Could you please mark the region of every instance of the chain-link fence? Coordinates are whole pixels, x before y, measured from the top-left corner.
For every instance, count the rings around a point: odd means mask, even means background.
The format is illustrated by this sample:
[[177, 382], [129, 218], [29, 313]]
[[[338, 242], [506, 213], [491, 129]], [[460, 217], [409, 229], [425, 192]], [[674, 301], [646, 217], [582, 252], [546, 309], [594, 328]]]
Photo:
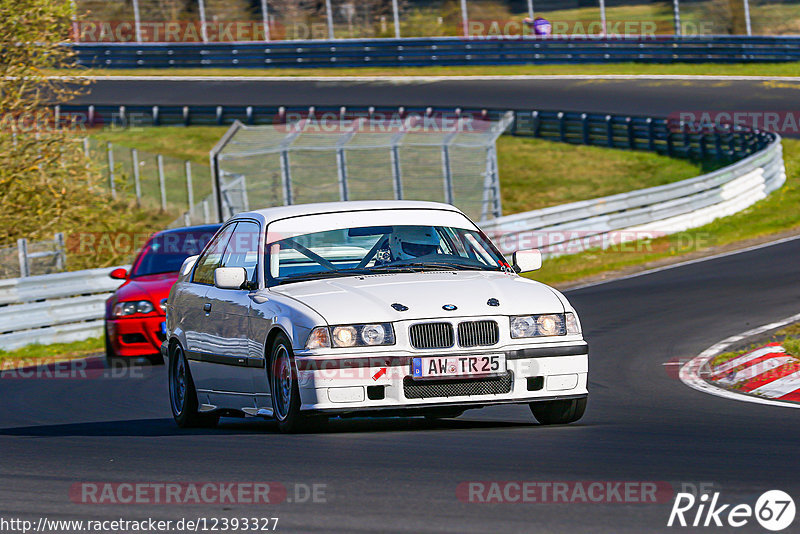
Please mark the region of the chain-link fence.
[[213, 188], [209, 166], [151, 153], [106, 142], [101, 142], [94, 138], [85, 138], [84, 147], [90, 160], [99, 167], [106, 177], [106, 185], [115, 199], [121, 196], [135, 198], [140, 207], [172, 214], [177, 218], [170, 227], [203, 224], [218, 221], [216, 205], [211, 196]]
[[219, 206], [225, 218], [242, 211], [272, 206], [330, 201], [395, 199], [440, 201], [454, 204], [479, 221], [501, 216], [500, 194], [495, 141], [514, 120], [510, 112], [495, 120], [467, 114], [449, 116], [417, 114], [361, 117], [317, 117], [312, 114], [283, 124], [262, 126], [246, 126], [237, 121], [211, 153], [218, 176]]
[[[77, 14], [74, 29], [76, 41], [83, 42], [218, 42], [356, 38], [463, 36], [478, 37], [511, 37], [536, 34], [566, 37], [636, 35], [790, 35], [800, 33], [800, 0], [448, 0], [189, 0], [76, 0]], [[550, 23], [549, 28], [534, 22], [539, 17]]]
[[237, 121], [211, 153], [218, 176], [219, 206], [224, 217], [253, 208], [326, 201], [399, 199], [414, 200], [430, 200], [454, 204], [476, 219], [484, 220], [501, 215], [500, 193], [495, 142], [514, 119], [510, 112], [495, 120], [468, 114], [448, 116], [419, 114], [360, 117], [317, 117], [312, 114], [284, 124], [263, 126], [247, 126]]

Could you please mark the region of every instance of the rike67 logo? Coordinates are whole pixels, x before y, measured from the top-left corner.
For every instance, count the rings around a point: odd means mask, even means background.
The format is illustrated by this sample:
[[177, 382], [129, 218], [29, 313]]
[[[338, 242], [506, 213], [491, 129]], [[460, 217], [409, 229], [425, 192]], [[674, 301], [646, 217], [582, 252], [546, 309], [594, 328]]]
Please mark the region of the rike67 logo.
[[704, 493], [697, 497], [691, 493], [677, 493], [667, 524], [668, 527], [742, 527], [749, 524], [755, 519], [760, 526], [770, 531], [781, 531], [788, 528], [794, 521], [796, 512], [795, 503], [791, 496], [781, 490], [770, 490], [760, 495], [754, 506], [747, 504], [724, 504], [720, 502], [720, 493], [716, 492], [711, 495]]

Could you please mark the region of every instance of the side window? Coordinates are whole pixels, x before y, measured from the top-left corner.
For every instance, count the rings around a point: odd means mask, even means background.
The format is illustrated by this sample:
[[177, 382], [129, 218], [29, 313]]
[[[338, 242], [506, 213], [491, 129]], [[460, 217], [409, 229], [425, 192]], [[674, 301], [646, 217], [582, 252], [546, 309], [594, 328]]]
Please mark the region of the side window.
[[261, 233], [258, 223], [247, 221], [243, 221], [238, 223], [225, 249], [220, 266], [221, 267], [244, 267], [247, 272], [247, 279], [253, 281], [257, 281], [256, 269], [258, 260], [258, 253]]
[[214, 281], [214, 270], [221, 265], [222, 257], [235, 226], [235, 224], [231, 224], [223, 229], [213, 240], [205, 252], [197, 261], [192, 280], [195, 283], [213, 285]]

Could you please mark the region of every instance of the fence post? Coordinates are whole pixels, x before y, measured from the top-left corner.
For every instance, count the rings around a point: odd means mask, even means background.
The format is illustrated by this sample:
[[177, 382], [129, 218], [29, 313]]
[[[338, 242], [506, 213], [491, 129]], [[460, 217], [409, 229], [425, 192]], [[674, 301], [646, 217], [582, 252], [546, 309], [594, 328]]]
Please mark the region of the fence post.
[[65, 268], [66, 260], [66, 256], [64, 234], [59, 232], [59, 233], [54, 234], [54, 239], [56, 246], [56, 267], [59, 271], [63, 271]]
[[107, 146], [107, 157], [109, 177], [109, 182], [112, 199], [116, 200], [115, 174], [114, 173], [114, 159], [112, 143], [108, 141]]
[[652, 117], [647, 117], [646, 120], [648, 135], [648, 150], [655, 151], [655, 136], [654, 123]]
[[681, 37], [682, 33], [681, 25], [680, 14], [679, 0], [673, 0], [673, 6], [674, 28], [674, 35], [677, 37]]
[[532, 122], [532, 129], [533, 137], [540, 137], [540, 132], [541, 122], [539, 116], [539, 112], [534, 110], [531, 114]]
[[746, 32], [747, 36], [751, 36], [752, 34], [751, 19], [749, 5], [749, 0], [743, 0], [744, 4], [744, 14], [746, 26]]
[[20, 270], [20, 277], [26, 277], [30, 276], [28, 260], [27, 243], [27, 238], [21, 238], [17, 240], [18, 257]]
[[589, 145], [591, 144], [589, 123], [588, 118], [588, 113], [582, 113], [581, 116], [582, 131], [583, 143], [585, 145]]
[[338, 177], [340, 196], [341, 201], [345, 201], [349, 200], [347, 177], [346, 158], [344, 150], [341, 147], [337, 149], [336, 156], [337, 161]]
[[628, 148], [632, 150], [636, 148], [635, 132], [632, 117], [626, 117], [626, 121], [628, 140]]
[[201, 36], [204, 43], [208, 41], [207, 29], [206, 24], [206, 16], [205, 5], [204, 0], [198, 0], [198, 4], [201, 26]]
[[462, 21], [463, 31], [463, 37], [469, 37], [468, 20], [468, 13], [466, 0], [461, 0], [460, 4], [461, 10]]
[[269, 16], [267, 0], [261, 0], [262, 21], [263, 25], [264, 35], [264, 41], [267, 42], [271, 40], [270, 35], [269, 20]]
[[559, 111], [557, 115], [558, 120], [559, 138], [560, 142], [567, 142], [565, 116], [564, 112]]
[[163, 157], [160, 153], [157, 157], [157, 163], [159, 180], [161, 199], [161, 205], [162, 211], [166, 211], [167, 207], [167, 203], [166, 188], [164, 172], [163, 163]]
[[605, 119], [606, 123], [607, 146], [610, 148], [614, 148], [614, 140], [613, 123], [613, 119], [611, 115], [606, 115]]
[[141, 25], [141, 21], [139, 5], [138, 0], [133, 0], [134, 22], [136, 43], [142, 43]]
[[606, 10], [605, 4], [605, 0], [599, 0], [599, 3], [601, 22], [602, 33], [605, 38], [607, 33]]
[[326, 10], [326, 14], [328, 30], [328, 36], [329, 40], [334, 40], [335, 36], [334, 30], [332, 9], [331, 4], [331, 0], [325, 0]]
[[291, 179], [291, 174], [288, 150], [284, 149], [281, 153], [280, 158], [280, 164], [282, 179], [284, 205], [290, 205], [293, 203], [293, 199]]
[[194, 217], [194, 198], [191, 167], [191, 162], [187, 160], [185, 163], [185, 172], [187, 192], [188, 206], [188, 212], [190, 217]]
[[402, 178], [399, 154], [399, 148], [397, 145], [393, 145], [391, 149], [391, 157], [392, 173], [395, 199], [399, 200], [403, 200], [403, 193]]
[[401, 37], [399, 17], [399, 11], [398, 0], [392, 0], [393, 19], [394, 25], [395, 38], [398, 39]]
[[445, 202], [449, 204], [453, 204], [453, 189], [451, 167], [450, 163], [449, 146], [445, 143], [442, 147], [442, 160], [444, 183]]
[[138, 154], [138, 150], [134, 148], [131, 151], [131, 155], [133, 171], [134, 185], [135, 194], [136, 198], [137, 206], [141, 206], [141, 193], [140, 174]]
[[207, 199], [204, 199], [202, 203], [203, 209], [203, 219], [205, 224], [210, 224], [211, 221], [209, 204]]

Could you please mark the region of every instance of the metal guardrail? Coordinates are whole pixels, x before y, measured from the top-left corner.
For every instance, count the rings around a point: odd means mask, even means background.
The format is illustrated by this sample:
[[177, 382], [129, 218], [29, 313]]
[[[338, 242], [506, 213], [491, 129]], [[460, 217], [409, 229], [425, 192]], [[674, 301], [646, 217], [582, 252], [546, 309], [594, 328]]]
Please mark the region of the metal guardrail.
[[102, 335], [106, 299], [122, 282], [108, 277], [113, 268], [96, 269], [12, 279], [0, 280], [0, 347], [8, 351], [33, 343], [45, 344], [75, 341]]
[[733, 214], [755, 203], [783, 185], [786, 177], [779, 136], [770, 134], [773, 138], [767, 147], [729, 166], [704, 175], [670, 184], [498, 218], [482, 224], [482, 229], [495, 238], [504, 253], [510, 253], [521, 248], [539, 248], [547, 255], [557, 255], [581, 252], [589, 248], [619, 245], [624, 242], [659, 237], [706, 224], [719, 217]]
[[91, 67], [120, 68], [213, 68], [226, 67], [297, 68], [379, 66], [485, 65], [628, 62], [666, 63], [673, 62], [779, 62], [800, 60], [800, 37], [701, 36], [685, 37], [658, 36], [601, 38], [582, 36], [566, 38], [550, 37], [465, 38], [455, 37], [388, 39], [345, 39], [329, 41], [303, 41], [212, 43], [122, 43], [74, 44], [79, 64]]

